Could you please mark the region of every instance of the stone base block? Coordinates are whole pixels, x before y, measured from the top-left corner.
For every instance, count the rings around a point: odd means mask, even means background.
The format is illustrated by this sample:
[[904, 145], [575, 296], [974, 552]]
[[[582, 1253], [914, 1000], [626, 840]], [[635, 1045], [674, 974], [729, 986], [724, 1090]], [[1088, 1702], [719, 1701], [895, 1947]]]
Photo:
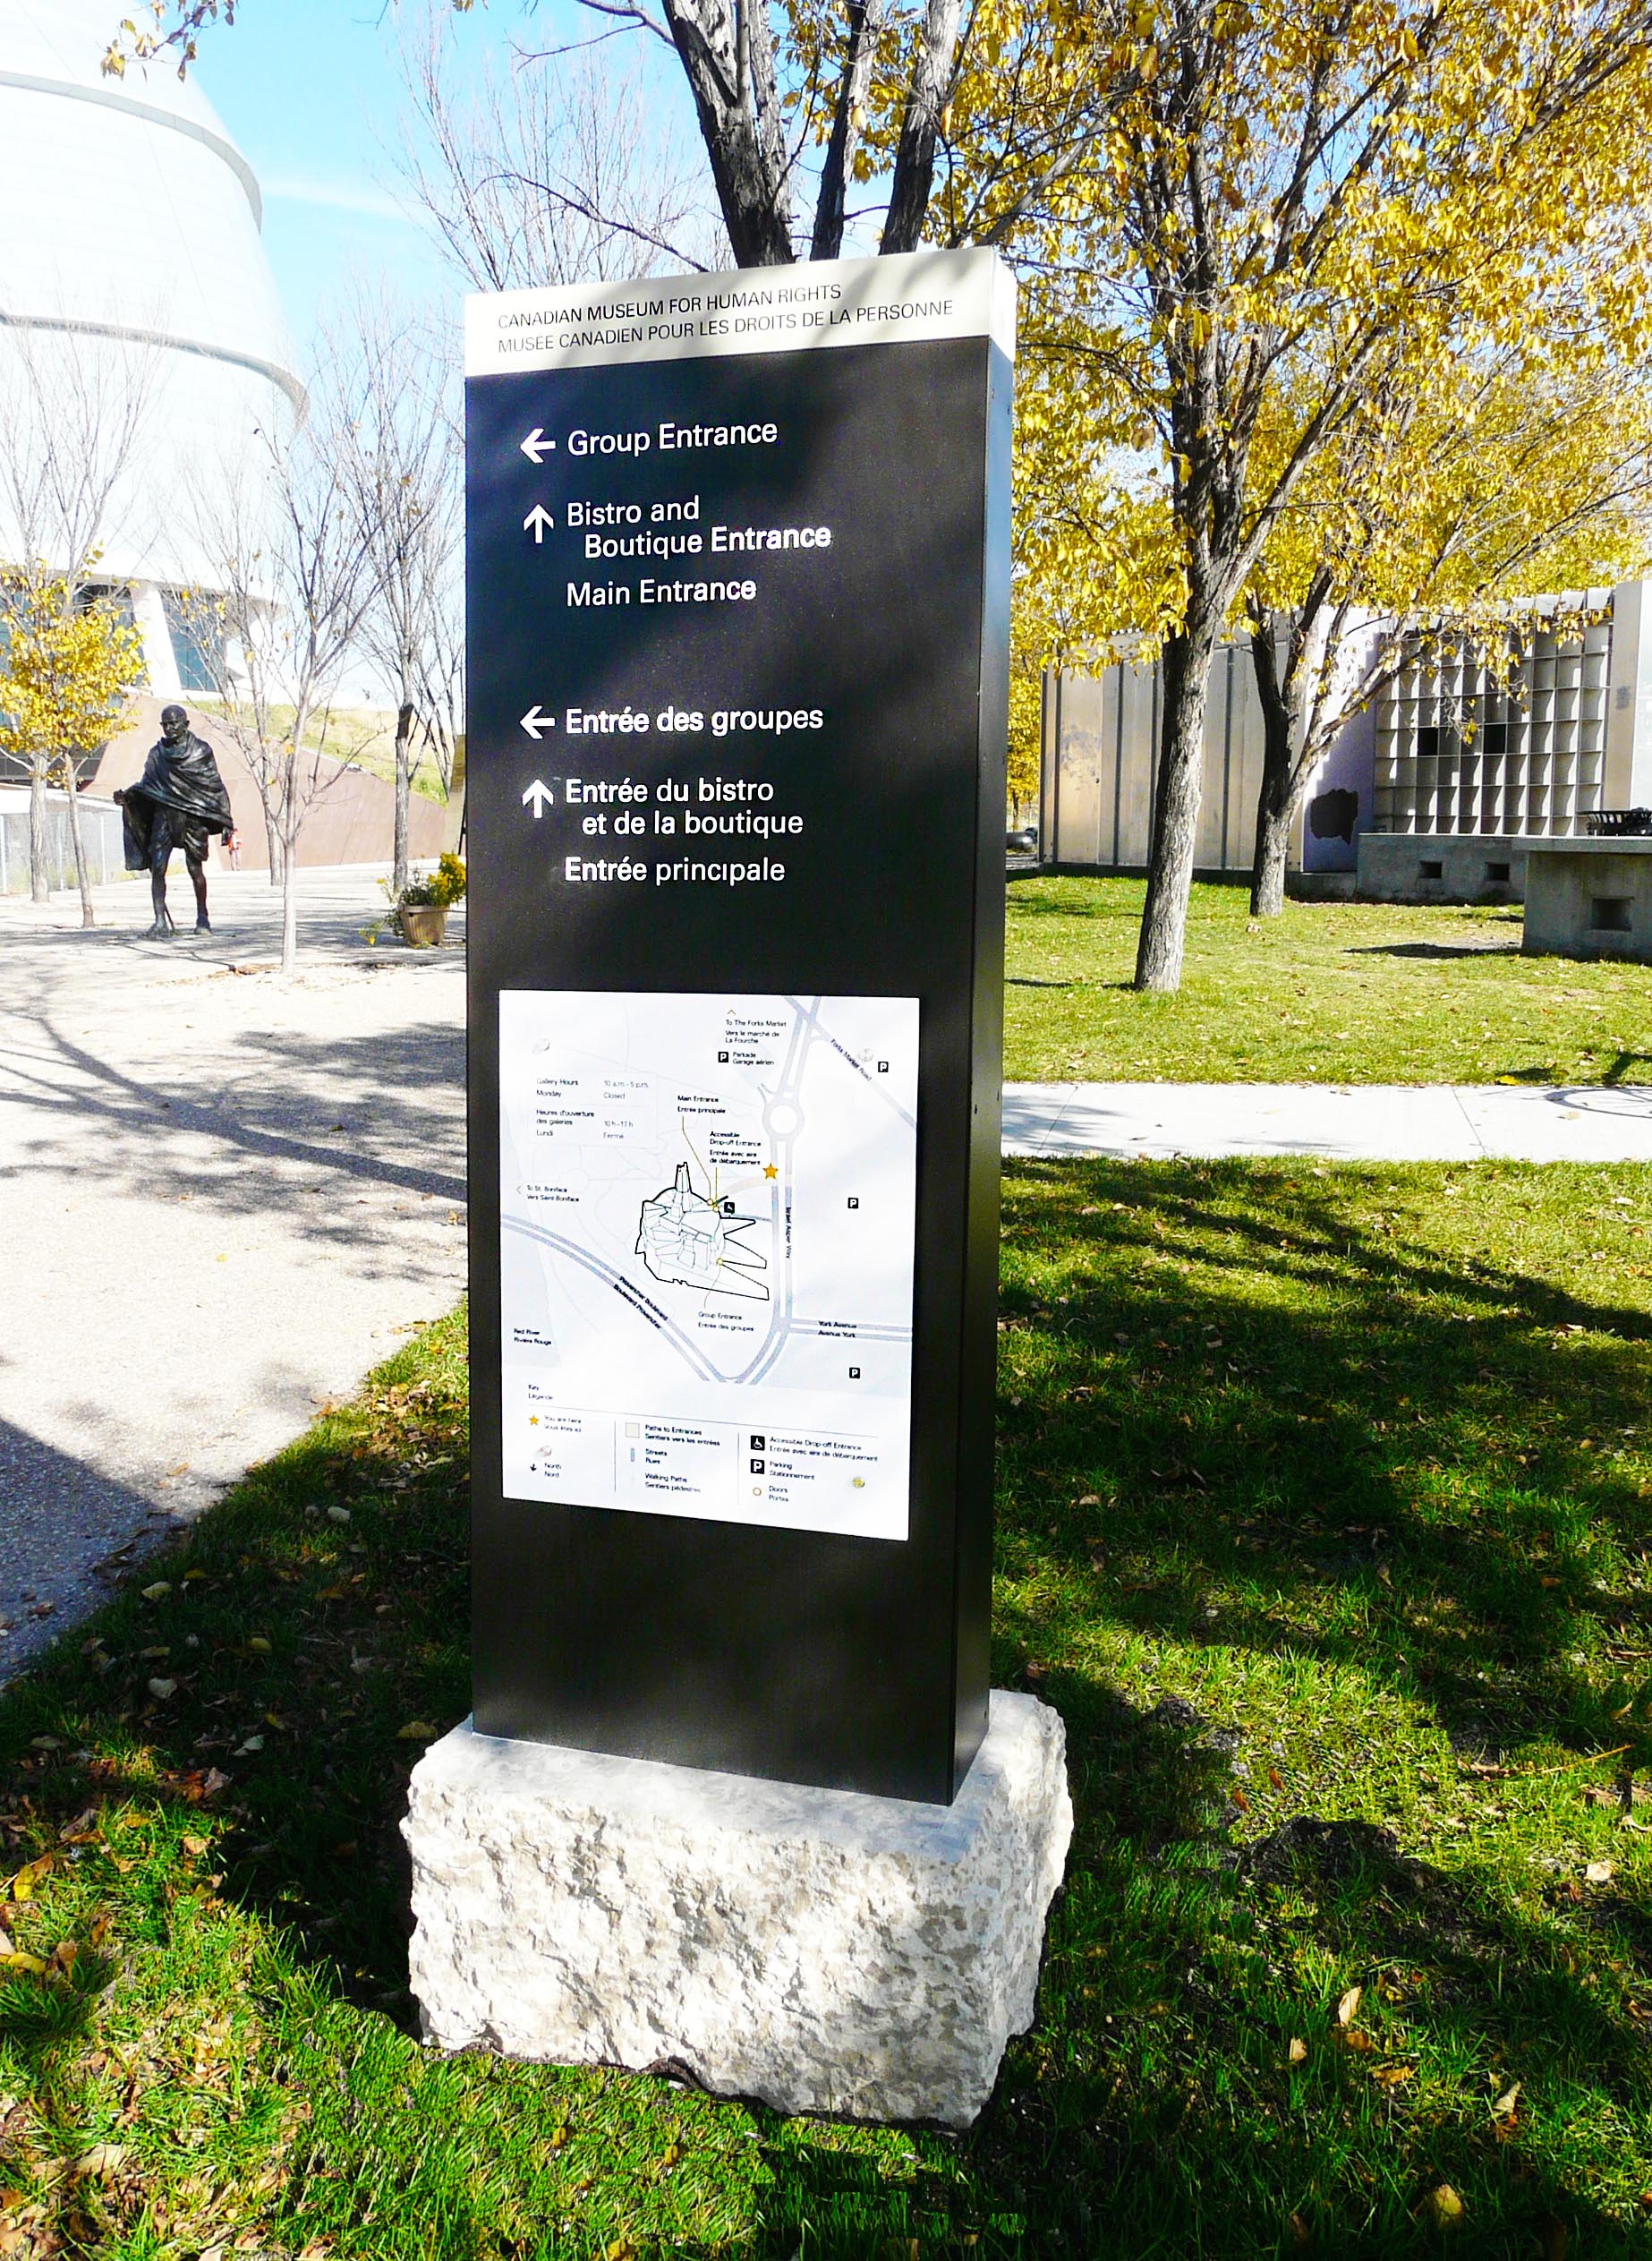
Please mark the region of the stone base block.
[[476, 1735], [467, 1722], [430, 1749], [413, 1771], [405, 1833], [413, 1863], [412, 1977], [429, 2039], [447, 2049], [483, 2048], [525, 2059], [645, 2068], [673, 2061], [713, 2092], [758, 2099], [780, 2111], [968, 2126], [987, 2102], [1008, 2038], [1031, 2025], [1045, 1915], [1062, 1874], [1071, 1829], [1061, 1719], [1034, 1697], [994, 1692], [987, 1738], [951, 1807], [828, 1791]]

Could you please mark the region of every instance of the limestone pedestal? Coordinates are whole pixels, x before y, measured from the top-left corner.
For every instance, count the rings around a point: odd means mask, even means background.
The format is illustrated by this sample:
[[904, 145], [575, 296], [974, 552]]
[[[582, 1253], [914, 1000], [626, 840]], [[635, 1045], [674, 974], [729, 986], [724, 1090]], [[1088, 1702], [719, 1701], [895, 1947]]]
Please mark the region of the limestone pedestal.
[[1045, 1915], [1062, 1873], [1072, 1824], [1060, 1717], [1033, 1697], [994, 1692], [988, 1736], [951, 1807], [815, 1789], [476, 1735], [467, 1722], [429, 1750], [413, 1771], [405, 1833], [413, 1863], [412, 1975], [428, 2039], [447, 2049], [484, 2048], [523, 2059], [646, 2068], [671, 2061], [713, 2092], [758, 2099], [780, 2111], [968, 2126], [988, 2099], [1008, 2038], [1031, 2025]]

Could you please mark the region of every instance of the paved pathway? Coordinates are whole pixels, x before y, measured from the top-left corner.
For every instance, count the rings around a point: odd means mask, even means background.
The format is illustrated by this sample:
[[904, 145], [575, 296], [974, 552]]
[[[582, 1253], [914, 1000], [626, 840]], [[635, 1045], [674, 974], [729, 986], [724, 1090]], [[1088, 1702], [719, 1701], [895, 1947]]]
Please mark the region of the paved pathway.
[[1007, 1086], [1004, 1110], [1005, 1152], [1043, 1157], [1090, 1155], [1142, 1158], [1306, 1155], [1326, 1160], [1463, 1161], [1494, 1157], [1535, 1161], [1652, 1161], [1652, 1087], [1347, 1087], [1292, 1085], [1068, 1083]]
[[362, 930], [386, 909], [373, 872], [304, 875], [300, 971], [289, 981], [278, 974], [278, 900], [260, 875], [213, 876], [214, 936], [147, 942], [148, 886], [119, 883], [98, 892], [100, 927], [82, 934], [76, 899], [60, 895], [47, 908], [0, 898], [0, 1677], [100, 1591], [92, 1566], [133, 1538], [195, 1511], [248, 1466], [299, 1434], [325, 1399], [349, 1392], [412, 1327], [449, 1309], [464, 1288], [464, 985], [461, 951], [410, 953], [388, 934], [370, 949]]

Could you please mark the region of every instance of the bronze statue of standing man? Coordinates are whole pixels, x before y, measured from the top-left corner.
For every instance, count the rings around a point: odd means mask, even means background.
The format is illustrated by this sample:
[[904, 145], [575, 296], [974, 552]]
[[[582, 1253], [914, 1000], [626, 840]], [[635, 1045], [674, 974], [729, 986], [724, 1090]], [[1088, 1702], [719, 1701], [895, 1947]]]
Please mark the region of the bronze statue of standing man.
[[182, 849], [197, 904], [196, 932], [209, 932], [205, 862], [212, 834], [229, 834], [234, 827], [230, 803], [210, 747], [192, 731], [186, 710], [172, 704], [162, 710], [162, 738], [150, 749], [141, 782], [113, 796], [123, 810], [126, 868], [149, 871], [154, 922], [148, 933], [161, 937], [175, 931], [165, 896], [167, 867], [174, 848]]

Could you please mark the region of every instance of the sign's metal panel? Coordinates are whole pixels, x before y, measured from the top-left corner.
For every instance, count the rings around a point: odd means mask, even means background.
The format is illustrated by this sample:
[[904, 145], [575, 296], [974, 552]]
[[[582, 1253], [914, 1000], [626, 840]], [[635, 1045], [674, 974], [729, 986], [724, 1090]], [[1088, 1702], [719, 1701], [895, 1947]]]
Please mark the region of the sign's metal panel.
[[[1002, 960], [1003, 758], [1008, 670], [1009, 364], [998, 343], [1004, 286], [992, 254], [951, 255], [956, 298], [987, 311], [954, 336], [914, 337], [904, 321], [822, 353], [766, 334], [758, 351], [490, 367], [469, 383], [472, 1310], [477, 1722], [482, 1730], [942, 1802], [951, 1797], [985, 1729]], [[813, 1143], [778, 1152], [773, 1045], [805, 1025], [821, 1047], [800, 1094]], [[731, 1382], [772, 1350], [755, 1293], [789, 1282], [795, 1318], [771, 1368]], [[854, 1199], [875, 1199], [881, 1233], [857, 1287], [841, 1267], [855, 1259]], [[765, 1385], [798, 1393], [770, 1423], [720, 1393]], [[772, 1193], [788, 1167], [795, 1176], [793, 1268]], [[551, 1412], [595, 1424], [560, 1431], [548, 1455], [531, 1445]], [[649, 1304], [694, 1352], [665, 1361]], [[686, 1150], [694, 1126], [716, 1126], [720, 1156]], [[845, 1204], [835, 1251], [822, 1203]], [[788, 288], [840, 278], [788, 269]]]

